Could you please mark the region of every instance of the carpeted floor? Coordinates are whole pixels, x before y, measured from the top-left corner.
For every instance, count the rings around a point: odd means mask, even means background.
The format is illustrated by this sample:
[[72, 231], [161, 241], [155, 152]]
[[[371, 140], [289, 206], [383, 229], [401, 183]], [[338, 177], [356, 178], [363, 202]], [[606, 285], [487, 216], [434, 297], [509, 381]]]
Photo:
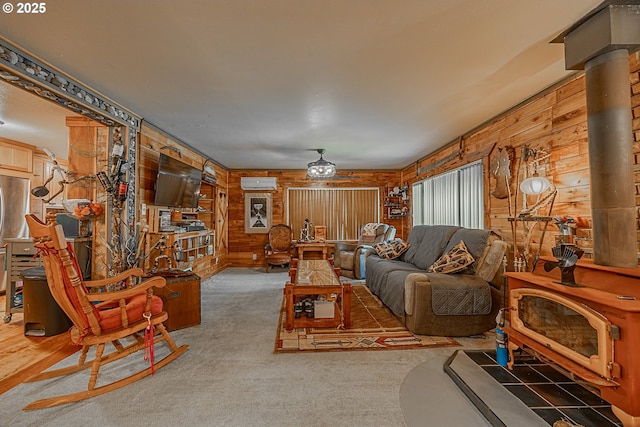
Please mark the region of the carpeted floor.
[[365, 285], [352, 285], [351, 312], [352, 327], [348, 329], [335, 328], [297, 328], [288, 332], [283, 325], [286, 314], [284, 299], [281, 307], [279, 325], [276, 336], [274, 353], [293, 352], [326, 351], [417, 349], [418, 348], [456, 346], [460, 345], [455, 339], [447, 337], [435, 337], [414, 335], [385, 307], [377, 297], [373, 295]]
[[[87, 375], [83, 373], [67, 378], [19, 385], [0, 396], [0, 426], [63, 426], [68, 427], [92, 425], [109, 426], [185, 425], [194, 426], [360, 426], [369, 425], [384, 426], [427, 425], [429, 419], [445, 420], [443, 425], [454, 425], [446, 421], [466, 414], [465, 419], [483, 423], [482, 418], [442, 371], [443, 364], [455, 348], [420, 349], [409, 351], [324, 352], [273, 354], [273, 344], [287, 272], [265, 274], [263, 269], [236, 269], [227, 270], [202, 283], [202, 325], [173, 331], [172, 335], [178, 344], [188, 343], [191, 347], [184, 355], [155, 374], [119, 390], [89, 400], [55, 408], [27, 412], [20, 410], [24, 405], [37, 399], [86, 388]], [[112, 379], [128, 370], [138, 370], [144, 362], [140, 354], [115, 363], [103, 374]], [[419, 367], [431, 366], [428, 379], [412, 383], [408, 396], [401, 397], [400, 389], [406, 379], [420, 379], [412, 371]], [[482, 348], [495, 345], [490, 339], [457, 339], [466, 348]], [[70, 365], [78, 360], [73, 356], [58, 365]], [[157, 357], [162, 355], [162, 345], [156, 347]], [[410, 421], [404, 418], [411, 411]], [[426, 392], [420, 387], [431, 387]]]

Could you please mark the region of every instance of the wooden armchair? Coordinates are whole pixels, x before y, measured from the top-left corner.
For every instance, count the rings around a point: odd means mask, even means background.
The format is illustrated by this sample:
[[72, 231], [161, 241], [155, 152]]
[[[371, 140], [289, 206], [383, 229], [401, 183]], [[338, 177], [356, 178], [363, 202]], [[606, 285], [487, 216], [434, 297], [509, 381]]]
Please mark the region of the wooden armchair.
[[273, 226], [268, 233], [269, 241], [265, 246], [265, 250], [266, 272], [269, 272], [272, 265], [284, 266], [290, 264], [292, 257], [293, 246], [292, 245], [292, 230], [287, 224], [279, 224]]
[[[43, 260], [48, 284], [53, 297], [73, 323], [70, 333], [71, 341], [83, 347], [77, 365], [49, 371], [45, 371], [27, 380], [31, 382], [54, 378], [78, 372], [91, 367], [87, 390], [37, 401], [25, 406], [25, 410], [46, 408], [78, 401], [103, 394], [132, 383], [150, 374], [180, 356], [189, 347], [185, 345], [177, 347], [162, 324], [168, 317], [162, 306], [162, 300], [153, 294], [153, 287], [164, 287], [166, 282], [163, 277], [154, 277], [136, 284], [143, 273], [142, 269], [134, 268], [107, 279], [83, 282], [73, 249], [67, 242], [61, 226], [56, 223], [45, 224], [34, 215], [26, 215], [28, 227]], [[105, 364], [118, 360], [142, 350], [139, 363], [144, 365], [144, 369], [114, 382], [97, 386], [99, 370]], [[168, 344], [170, 351], [161, 361], [153, 361], [153, 340]], [[96, 346], [95, 358], [86, 361], [87, 354], [91, 346]], [[106, 343], [113, 343], [114, 350], [103, 355]], [[131, 342], [123, 345], [123, 338]]]

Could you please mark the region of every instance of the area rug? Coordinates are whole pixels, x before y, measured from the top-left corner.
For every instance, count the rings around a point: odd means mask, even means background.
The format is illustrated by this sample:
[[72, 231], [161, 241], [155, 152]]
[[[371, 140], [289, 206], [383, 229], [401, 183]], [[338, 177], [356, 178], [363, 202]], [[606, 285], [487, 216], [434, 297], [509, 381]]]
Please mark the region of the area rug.
[[455, 339], [448, 337], [424, 336], [412, 334], [393, 314], [376, 296], [372, 295], [366, 285], [352, 285], [351, 312], [352, 327], [348, 329], [328, 328], [295, 328], [289, 333], [283, 326], [286, 314], [284, 297], [281, 307], [275, 345], [274, 353], [365, 350], [389, 350], [430, 348], [454, 346], [461, 346]]

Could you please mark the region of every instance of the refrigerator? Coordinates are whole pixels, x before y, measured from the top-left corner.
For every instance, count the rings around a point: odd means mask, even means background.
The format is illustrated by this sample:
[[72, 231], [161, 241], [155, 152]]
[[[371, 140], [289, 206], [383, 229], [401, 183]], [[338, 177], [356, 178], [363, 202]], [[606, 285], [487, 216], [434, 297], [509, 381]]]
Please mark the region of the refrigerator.
[[29, 179], [0, 175], [0, 280], [0, 292], [6, 292], [7, 277], [7, 265], [5, 243], [5, 239], [12, 238], [28, 238], [29, 234], [25, 216], [30, 210], [30, 183]]

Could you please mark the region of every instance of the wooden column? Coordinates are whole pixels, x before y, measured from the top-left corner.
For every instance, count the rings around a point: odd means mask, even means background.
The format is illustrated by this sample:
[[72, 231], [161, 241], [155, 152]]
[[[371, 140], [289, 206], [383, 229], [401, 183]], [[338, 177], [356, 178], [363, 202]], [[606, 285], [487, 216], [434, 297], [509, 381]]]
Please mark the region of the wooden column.
[[[68, 168], [69, 173], [68, 180], [71, 181], [76, 178], [88, 175], [94, 175], [97, 171], [97, 157], [98, 151], [107, 149], [108, 143], [109, 128], [88, 118], [82, 117], [67, 117], [66, 124], [69, 129]], [[94, 178], [89, 180], [81, 180], [72, 184], [67, 185], [66, 199], [86, 199], [95, 200], [96, 196], [95, 182], [97, 182]]]

